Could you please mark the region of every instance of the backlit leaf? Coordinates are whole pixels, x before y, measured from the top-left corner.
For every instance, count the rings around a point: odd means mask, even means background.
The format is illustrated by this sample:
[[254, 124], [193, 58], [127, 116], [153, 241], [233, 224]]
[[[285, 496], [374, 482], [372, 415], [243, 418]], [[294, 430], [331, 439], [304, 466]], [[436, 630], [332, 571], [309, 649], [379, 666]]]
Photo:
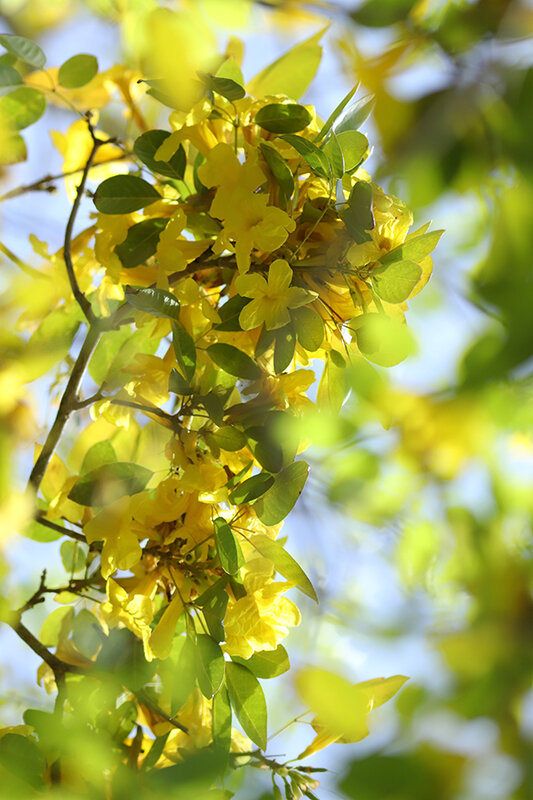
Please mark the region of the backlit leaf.
[[324, 324], [322, 319], [318, 313], [311, 308], [304, 306], [294, 309], [291, 313], [298, 340], [301, 346], [309, 352], [313, 352], [319, 349], [322, 344], [324, 337]]
[[205, 634], [198, 634], [196, 642], [196, 673], [199, 687], [206, 698], [211, 698], [218, 690], [224, 677], [225, 667], [224, 655], [219, 645], [209, 636]]
[[345, 171], [349, 173], [356, 169], [362, 160], [369, 148], [368, 140], [363, 134], [358, 131], [342, 131], [337, 134], [337, 139], [344, 158]]
[[422, 272], [421, 268], [416, 262], [407, 260], [408, 261], [396, 261], [383, 267], [377, 269], [372, 272], [372, 282], [375, 290], [379, 297], [389, 303], [400, 303], [407, 299], [420, 279]]
[[392, 263], [396, 261], [402, 261], [409, 260], [419, 262], [433, 251], [445, 230], [436, 230], [407, 240], [406, 242], [390, 251], [379, 259], [383, 265]]
[[155, 159], [155, 153], [170, 134], [168, 131], [155, 129], [144, 133], [136, 139], [133, 148], [135, 155], [153, 172], [175, 179], [183, 179], [186, 163], [186, 157], [184, 148], [181, 144], [173, 156], [167, 161]]
[[255, 97], [261, 98], [269, 95], [284, 94], [295, 99], [299, 99], [307, 89], [314, 77], [319, 66], [322, 54], [322, 48], [318, 43], [326, 31], [326, 27], [306, 40], [296, 45], [278, 59], [261, 71], [248, 85], [248, 92]]
[[232, 656], [232, 660], [245, 666], [258, 678], [265, 679], [273, 678], [285, 673], [290, 669], [290, 664], [288, 655], [285, 649], [281, 644], [273, 651], [267, 650], [256, 652], [248, 659]]
[[173, 346], [177, 361], [184, 377], [191, 381], [194, 375], [196, 368], [196, 350], [193, 339], [182, 326], [175, 322], [172, 324], [173, 336]]
[[341, 212], [341, 217], [351, 237], [359, 244], [370, 240], [371, 238], [367, 231], [372, 230], [374, 226], [374, 219], [372, 209], [372, 185], [363, 181], [358, 181], [353, 188], [350, 194], [347, 208]]
[[241, 483], [233, 490], [229, 496], [230, 502], [236, 505], [252, 502], [261, 496], [271, 487], [274, 482], [274, 477], [267, 473], [260, 473], [247, 479]]
[[311, 582], [301, 567], [295, 560], [283, 547], [280, 543], [263, 534], [257, 534], [250, 539], [252, 546], [266, 558], [272, 561], [277, 571], [291, 582], [295, 583], [300, 590], [316, 602], [318, 602], [317, 595]]
[[236, 663], [226, 662], [226, 683], [232, 706], [245, 733], [258, 747], [265, 750], [267, 742], [267, 712], [266, 703], [263, 691], [256, 677], [245, 667]]
[[231, 707], [228, 690], [223, 684], [213, 698], [212, 713], [212, 728], [213, 742], [215, 747], [223, 752], [228, 753], [231, 745], [231, 730], [232, 716]]
[[22, 84], [22, 78], [20, 74], [16, 69], [9, 65], [0, 63], [0, 87], [16, 86]]
[[242, 351], [231, 345], [223, 343], [216, 343], [209, 346], [206, 351], [214, 363], [232, 376], [248, 380], [254, 380], [260, 377], [262, 373], [260, 368], [252, 358]]
[[79, 54], [70, 58], [59, 68], [58, 75], [58, 81], [61, 86], [68, 89], [75, 89], [84, 86], [94, 78], [98, 71], [98, 62], [95, 56], [87, 54]]
[[241, 548], [227, 521], [221, 517], [217, 517], [214, 521], [215, 541], [221, 565], [225, 572], [234, 576], [244, 563], [244, 559]]
[[294, 326], [290, 323], [275, 331], [274, 364], [274, 370], [276, 374], [282, 373], [290, 364], [293, 358], [296, 344], [296, 338]]
[[0, 122], [10, 130], [21, 130], [35, 123], [44, 113], [46, 106], [46, 101], [44, 96], [41, 92], [34, 88], [28, 87], [21, 87], [0, 98]]
[[330, 174], [330, 164], [327, 155], [315, 145], [311, 142], [303, 137], [289, 133], [280, 137], [289, 143], [305, 160], [313, 172], [325, 178], [329, 178]]
[[42, 69], [46, 62], [45, 54], [38, 44], [24, 37], [12, 34], [0, 34], [0, 43], [7, 51], [23, 61], [38, 69]]
[[260, 143], [261, 152], [271, 172], [279, 187], [280, 195], [280, 200], [283, 205], [287, 204], [294, 190], [294, 179], [291, 171], [285, 160], [274, 147], [266, 143]]
[[171, 319], [176, 321], [179, 319], [180, 305], [176, 297], [170, 292], [166, 290], [155, 288], [126, 289], [126, 298], [129, 304], [138, 309], [154, 315], [160, 317]]
[[117, 461], [117, 457], [112, 444], [109, 440], [103, 440], [91, 446], [85, 455], [80, 470], [80, 474], [83, 475], [94, 470], [103, 464], [113, 463]]

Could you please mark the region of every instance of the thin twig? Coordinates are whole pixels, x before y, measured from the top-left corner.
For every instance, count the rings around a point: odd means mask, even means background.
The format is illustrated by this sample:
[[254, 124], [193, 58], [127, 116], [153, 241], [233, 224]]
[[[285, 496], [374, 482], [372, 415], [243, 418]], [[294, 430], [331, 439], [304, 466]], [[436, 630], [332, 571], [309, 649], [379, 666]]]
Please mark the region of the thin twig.
[[42, 481], [46, 469], [70, 415], [75, 408], [78, 390], [86, 367], [99, 339], [101, 332], [100, 327], [96, 324], [90, 326], [75, 363], [63, 395], [61, 399], [55, 420], [49, 432], [45, 443], [29, 477], [28, 486], [37, 491]]
[[81, 534], [77, 532], [70, 530], [51, 521], [44, 517], [40, 516], [35, 519], [37, 523], [54, 531], [83, 543], [86, 544], [86, 538]]

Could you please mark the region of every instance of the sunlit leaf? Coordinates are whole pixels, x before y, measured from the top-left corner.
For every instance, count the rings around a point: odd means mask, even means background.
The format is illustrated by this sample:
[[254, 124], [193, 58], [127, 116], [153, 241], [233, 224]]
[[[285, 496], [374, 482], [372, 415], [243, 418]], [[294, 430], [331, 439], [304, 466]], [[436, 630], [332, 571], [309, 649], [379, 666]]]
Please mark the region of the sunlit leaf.
[[265, 493], [274, 483], [274, 477], [267, 473], [260, 473], [247, 479], [238, 485], [229, 495], [229, 499], [233, 504], [238, 505], [251, 502], [255, 500]]
[[46, 101], [44, 96], [39, 90], [29, 87], [21, 87], [0, 98], [0, 122], [11, 130], [21, 130], [35, 123], [44, 113], [46, 106]]
[[288, 655], [285, 649], [281, 644], [275, 650], [269, 651], [268, 650], [256, 652], [248, 659], [243, 659], [236, 656], [232, 656], [232, 660], [245, 666], [258, 678], [265, 679], [275, 678], [291, 669]]
[[209, 346], [206, 351], [209, 355], [212, 361], [228, 373], [236, 377], [248, 380], [254, 380], [260, 377], [262, 373], [260, 368], [252, 358], [242, 351], [231, 345], [223, 343], [216, 343]]
[[265, 749], [267, 742], [267, 712], [266, 703], [263, 691], [256, 677], [245, 667], [236, 663], [226, 662], [226, 683], [232, 706], [245, 733], [258, 747]]
[[296, 561], [283, 547], [280, 543], [263, 534], [256, 534], [251, 540], [253, 547], [265, 557], [273, 562], [277, 571], [290, 581], [294, 583], [301, 591], [316, 602], [318, 602], [317, 596], [311, 582], [301, 567]]
[[218, 690], [224, 677], [225, 667], [224, 655], [219, 645], [209, 636], [205, 634], [198, 634], [196, 644], [196, 656], [197, 678], [200, 689], [206, 698], [211, 698]]
[[7, 51], [23, 61], [38, 69], [42, 69], [46, 62], [45, 54], [38, 44], [22, 36], [11, 34], [0, 34], [0, 43]]
[[290, 133], [280, 137], [286, 141], [301, 155], [312, 170], [317, 174], [325, 178], [329, 178], [330, 174], [330, 164], [327, 155], [315, 145], [311, 142], [303, 137]]
[[434, 250], [444, 232], [443, 230], [436, 230], [408, 240], [403, 244], [395, 248], [380, 258], [380, 260], [383, 265], [392, 263], [396, 261], [404, 261], [409, 260], [419, 262]]
[[214, 521], [215, 541], [221, 565], [225, 572], [234, 576], [245, 561], [240, 546], [227, 521], [221, 517], [217, 517]]
[[71, 57], [59, 68], [58, 77], [59, 84], [65, 88], [70, 89], [75, 89], [84, 86], [94, 78], [98, 71], [98, 62], [95, 56], [86, 54], [80, 54]]
[[216, 748], [227, 754], [231, 744], [231, 729], [232, 717], [231, 706], [228, 691], [223, 684], [213, 698], [212, 715], [212, 728], [213, 742]]
[[322, 54], [322, 47], [318, 44], [326, 30], [325, 28], [306, 40], [296, 45], [253, 78], [248, 85], [248, 93], [259, 98], [279, 94], [283, 94], [298, 100], [304, 93], [313, 79], [319, 66]]
[[183, 327], [175, 321], [172, 325], [173, 335], [173, 344], [174, 350], [178, 364], [184, 376], [187, 380], [191, 381], [194, 376], [196, 368], [196, 350], [193, 339]]
[[276, 133], [293, 134], [306, 128], [312, 120], [311, 114], [305, 107], [297, 104], [285, 103], [272, 103], [262, 107], [255, 116], [254, 122], [262, 128], [272, 133]]
[[123, 462], [116, 462], [103, 465], [83, 475], [73, 487], [68, 496], [73, 501], [86, 506], [101, 505], [105, 503], [110, 503], [124, 495], [133, 495], [143, 490], [152, 476], [152, 471], [138, 464]]
[[375, 290], [379, 297], [389, 303], [400, 303], [407, 299], [420, 279], [422, 271], [419, 265], [413, 261], [396, 261], [383, 267], [377, 269], [372, 272], [372, 282]]
[[283, 469], [275, 478], [274, 483], [265, 495], [254, 507], [259, 518], [267, 525], [275, 525], [282, 521], [293, 508], [305, 484], [309, 470], [308, 465], [303, 461], [297, 461]]

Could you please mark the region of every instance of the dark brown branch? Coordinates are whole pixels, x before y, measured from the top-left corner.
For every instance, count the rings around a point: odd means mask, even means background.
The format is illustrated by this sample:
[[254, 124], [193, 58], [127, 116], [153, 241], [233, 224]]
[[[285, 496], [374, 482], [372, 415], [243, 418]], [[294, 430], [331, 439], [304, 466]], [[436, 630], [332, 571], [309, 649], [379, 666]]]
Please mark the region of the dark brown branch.
[[69, 417], [75, 407], [79, 387], [86, 367], [98, 341], [101, 331], [100, 327], [96, 324], [90, 326], [75, 363], [63, 395], [61, 399], [55, 420], [48, 434], [46, 441], [29, 477], [28, 486], [37, 491], [41, 483], [46, 469]]
[[60, 659], [46, 648], [21, 622], [11, 625], [15, 633], [51, 668], [57, 681], [61, 682], [67, 672], [81, 674], [85, 674], [89, 671], [84, 667], [77, 665], [68, 664]]
[[65, 528], [49, 520], [44, 517], [38, 516], [35, 521], [39, 524], [50, 529], [55, 531], [61, 534], [86, 544], [86, 537], [79, 533]]

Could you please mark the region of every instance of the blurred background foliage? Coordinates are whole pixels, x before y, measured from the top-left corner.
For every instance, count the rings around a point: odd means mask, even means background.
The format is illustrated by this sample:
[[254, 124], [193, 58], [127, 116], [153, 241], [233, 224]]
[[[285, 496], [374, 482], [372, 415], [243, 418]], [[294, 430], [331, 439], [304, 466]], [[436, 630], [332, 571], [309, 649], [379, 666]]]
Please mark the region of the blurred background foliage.
[[[386, 372], [361, 361], [348, 371], [352, 392], [340, 416], [307, 418], [314, 478], [305, 499], [306, 509], [291, 525], [291, 536], [307, 559], [315, 557], [315, 577], [322, 588], [323, 603], [315, 620], [310, 609], [291, 644], [307, 662], [311, 644], [317, 663], [341, 665], [350, 679], [365, 679], [366, 650], [386, 674], [403, 671], [413, 677], [397, 698], [396, 715], [385, 709], [372, 736], [361, 745], [335, 746], [335, 773], [319, 792], [359, 800], [483, 800], [489, 798], [524, 800], [533, 796], [533, 602], [532, 593], [533, 361], [533, 151], [533, 4], [525, 0], [373, 0], [346, 2], [279, 0], [218, 2], [204, 4], [225, 18], [225, 38], [232, 24], [245, 41], [264, 24], [271, 38], [296, 41], [330, 21], [325, 47], [335, 84], [319, 79], [309, 94], [325, 116], [353, 83], [360, 82], [359, 97], [372, 96], [374, 105], [369, 122], [376, 147], [370, 167], [376, 179], [406, 200], [418, 219], [431, 217], [447, 231], [437, 253], [430, 289], [411, 303], [410, 319], [419, 339], [420, 354], [407, 365]], [[45, 37], [83, 12], [99, 15], [105, 24], [119, 25], [123, 51], [133, 63], [151, 0], [1, 0], [0, 8], [8, 29], [26, 36]]]

